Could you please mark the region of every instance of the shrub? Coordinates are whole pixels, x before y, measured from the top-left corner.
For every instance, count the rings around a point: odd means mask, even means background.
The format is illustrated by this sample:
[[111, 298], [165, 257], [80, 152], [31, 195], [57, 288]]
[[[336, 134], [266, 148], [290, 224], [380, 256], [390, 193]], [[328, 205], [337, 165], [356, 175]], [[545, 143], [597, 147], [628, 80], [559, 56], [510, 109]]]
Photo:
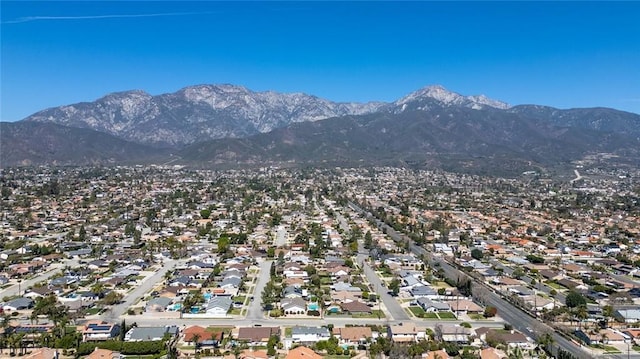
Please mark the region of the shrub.
[[495, 317], [495, 316], [497, 313], [497, 308], [496, 308], [492, 306], [489, 306], [485, 308], [484, 315], [487, 318]]

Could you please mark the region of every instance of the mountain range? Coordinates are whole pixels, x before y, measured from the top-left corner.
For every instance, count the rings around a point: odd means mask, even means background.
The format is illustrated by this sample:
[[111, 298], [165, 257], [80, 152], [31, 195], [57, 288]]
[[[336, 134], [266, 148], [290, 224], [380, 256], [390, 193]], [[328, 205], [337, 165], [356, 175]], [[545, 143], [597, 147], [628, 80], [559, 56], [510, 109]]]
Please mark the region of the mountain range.
[[15, 123], [0, 123], [0, 165], [118, 163], [160, 163], [164, 161], [195, 166], [229, 166], [271, 164], [283, 165], [335, 164], [346, 165], [379, 164], [419, 166], [436, 166], [453, 170], [485, 172], [507, 167], [517, 170], [563, 165], [597, 153], [607, 153], [633, 165], [639, 164], [640, 115], [606, 108], [569, 109], [565, 110], [536, 105], [513, 106], [482, 96], [463, 96], [439, 86], [424, 87], [394, 102], [338, 103], [301, 93], [256, 92], [236, 85], [199, 85], [182, 89], [174, 93], [152, 96], [142, 91], [129, 91], [110, 94], [94, 101], [46, 109]]

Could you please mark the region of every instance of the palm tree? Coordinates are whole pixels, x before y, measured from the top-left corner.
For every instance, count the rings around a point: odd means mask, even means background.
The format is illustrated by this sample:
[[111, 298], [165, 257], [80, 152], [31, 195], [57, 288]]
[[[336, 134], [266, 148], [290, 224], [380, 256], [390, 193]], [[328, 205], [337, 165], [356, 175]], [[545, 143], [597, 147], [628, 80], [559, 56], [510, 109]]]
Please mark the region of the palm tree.
[[601, 334], [601, 341], [602, 345], [605, 345], [606, 340], [608, 343], [608, 339], [607, 334], [608, 333], [604, 332], [602, 333]]
[[194, 353], [197, 354], [199, 346], [199, 342], [201, 338], [201, 335], [197, 333], [195, 333], [192, 337], [192, 339], [194, 343]]
[[6, 340], [8, 346], [10, 350], [10, 353], [13, 357], [15, 354], [15, 348], [16, 338], [15, 334], [12, 333]]
[[550, 351], [552, 345], [554, 341], [553, 336], [550, 332], [546, 332], [541, 335], [536, 339], [538, 346], [536, 349], [540, 350], [539, 349], [541, 346], [544, 351]]
[[577, 306], [575, 314], [576, 318], [579, 322], [579, 327], [581, 330], [583, 320], [588, 318], [588, 312], [586, 306], [582, 305], [578, 307]]
[[521, 348], [518, 346], [516, 346], [510, 351], [508, 355], [508, 359], [523, 359], [524, 357], [524, 355]]
[[2, 354], [4, 348], [7, 343], [7, 330], [8, 330], [11, 318], [10, 316], [3, 312], [2, 316], [0, 319], [0, 327], [2, 330], [2, 337], [0, 340], [0, 354]]

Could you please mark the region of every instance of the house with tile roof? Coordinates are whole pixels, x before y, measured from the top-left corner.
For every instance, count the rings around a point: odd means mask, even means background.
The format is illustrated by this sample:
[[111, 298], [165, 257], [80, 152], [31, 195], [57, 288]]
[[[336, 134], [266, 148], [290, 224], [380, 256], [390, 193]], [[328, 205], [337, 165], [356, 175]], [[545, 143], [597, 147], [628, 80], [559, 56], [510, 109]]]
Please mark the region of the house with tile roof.
[[285, 357], [285, 359], [321, 359], [324, 357], [316, 353], [311, 349], [307, 347], [303, 346], [300, 346], [290, 350]]

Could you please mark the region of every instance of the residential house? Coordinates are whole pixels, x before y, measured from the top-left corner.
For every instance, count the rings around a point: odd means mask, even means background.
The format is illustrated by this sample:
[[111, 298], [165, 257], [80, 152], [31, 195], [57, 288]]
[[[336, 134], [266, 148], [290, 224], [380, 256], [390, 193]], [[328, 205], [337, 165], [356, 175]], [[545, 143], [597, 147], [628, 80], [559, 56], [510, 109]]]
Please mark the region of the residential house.
[[341, 290], [343, 291], [335, 291], [331, 292], [331, 300], [338, 303], [343, 302], [348, 302], [360, 300], [362, 292], [360, 292]]
[[[21, 342], [25, 345], [34, 344], [39, 342], [43, 334], [50, 333], [54, 330], [54, 324], [17, 324], [19, 325], [14, 325], [8, 328], [11, 332], [19, 335], [23, 335]], [[0, 331], [4, 331], [1, 328]]]
[[283, 297], [286, 298], [301, 298], [305, 295], [303, 295], [303, 290], [298, 286], [290, 286], [292, 285], [285, 287], [283, 291]]
[[97, 341], [103, 341], [112, 339], [117, 337], [120, 333], [120, 327], [118, 324], [101, 321], [92, 321], [85, 324], [82, 331], [82, 337], [84, 342]]
[[472, 332], [470, 328], [468, 328], [456, 325], [437, 325], [435, 329], [436, 335], [440, 337], [441, 340], [446, 342], [463, 343], [468, 343]]
[[351, 301], [353, 302], [349, 302], [341, 303], [340, 306], [341, 310], [346, 313], [353, 314], [371, 314], [373, 309], [366, 304], [362, 302], [358, 301]]
[[269, 359], [269, 355], [268, 355], [266, 350], [258, 350], [246, 349], [239, 354], [239, 359]]
[[295, 326], [291, 328], [291, 337], [284, 340], [285, 344], [285, 348], [290, 348], [292, 343], [296, 343], [309, 344], [316, 343], [321, 340], [327, 340], [330, 338], [330, 334], [329, 330], [325, 327], [313, 327], [299, 326]]
[[[33, 350], [29, 353], [21, 357], [24, 359], [58, 359], [59, 357], [59, 353], [57, 349], [49, 348], [44, 347], [46, 348], [40, 348]], [[109, 358], [107, 359], [111, 359], [113, 358]]]
[[552, 281], [561, 279], [562, 278], [562, 274], [552, 270], [546, 269], [544, 270], [540, 270], [539, 273], [544, 279], [548, 280], [552, 280]]
[[345, 266], [335, 266], [337, 267], [327, 268], [327, 271], [330, 273], [332, 277], [340, 277], [348, 275], [350, 272], [350, 268]]
[[451, 308], [449, 304], [444, 302], [434, 301], [428, 298], [420, 297], [416, 301], [419, 306], [426, 312], [450, 312]]
[[346, 327], [342, 328], [334, 327], [333, 332], [334, 336], [338, 338], [341, 345], [354, 346], [360, 345], [366, 343], [368, 339], [372, 337], [372, 332], [370, 327], [363, 327], [360, 326], [356, 327]]
[[410, 289], [409, 292], [412, 297], [417, 298], [422, 298], [420, 297], [435, 299], [439, 296], [435, 289], [429, 286], [421, 285], [417, 286], [415, 286]]
[[448, 301], [449, 305], [450, 305], [453, 312], [459, 314], [478, 314], [483, 312], [483, 308], [473, 302], [469, 300], [463, 299], [458, 300], [454, 300]]
[[640, 337], [640, 329], [636, 328], [628, 328], [630, 329], [626, 329], [623, 333], [633, 340], [633, 344], [634, 342], [637, 346], [638, 341], [639, 343]]
[[231, 307], [233, 303], [231, 296], [212, 296], [208, 302], [206, 307], [206, 311], [207, 315], [213, 316], [220, 317], [226, 316]]
[[579, 283], [575, 281], [571, 280], [567, 278], [563, 278], [558, 280], [555, 282], [569, 289], [587, 289]]
[[416, 342], [425, 336], [425, 332], [420, 330], [412, 323], [400, 323], [402, 324], [388, 326], [388, 331], [387, 335], [393, 342], [398, 343]]
[[496, 349], [492, 347], [487, 347], [489, 348], [482, 349], [480, 352], [480, 359], [502, 359], [507, 358], [507, 356], [503, 351]]
[[482, 327], [475, 330], [476, 334], [480, 339], [486, 343], [489, 338], [495, 341], [500, 341], [505, 343], [511, 347], [520, 346], [518, 347], [526, 348], [530, 346], [531, 344], [528, 339], [525, 335], [519, 332], [513, 330], [509, 331], [505, 331]]
[[634, 308], [630, 309], [619, 309], [614, 312], [614, 316], [617, 320], [622, 321], [626, 323], [633, 323], [640, 322], [640, 308]]
[[145, 307], [145, 311], [148, 312], [162, 312], [166, 311], [167, 307], [173, 302], [173, 298], [163, 297], [155, 297], [157, 298], [153, 298], [148, 301]]
[[588, 345], [601, 344], [621, 344], [625, 343], [626, 338], [624, 334], [612, 329], [608, 328], [606, 329], [601, 329], [596, 332], [580, 330], [576, 331], [576, 336]]
[[41, 297], [45, 297], [49, 295], [54, 294], [54, 291], [47, 286], [43, 286], [39, 287], [33, 287], [26, 291], [24, 295], [24, 297], [30, 298], [35, 300], [36, 298]]
[[2, 306], [3, 311], [14, 311], [21, 310], [30, 309], [34, 306], [34, 302], [31, 298], [19, 297], [9, 301]]
[[239, 289], [242, 283], [242, 279], [238, 277], [233, 276], [231, 277], [225, 277], [222, 282], [218, 283], [218, 287], [226, 289]]
[[283, 298], [280, 302], [280, 307], [285, 315], [291, 314], [293, 315], [306, 314], [306, 301], [301, 298]]
[[85, 359], [119, 359], [121, 355], [117, 352], [112, 351], [107, 349], [101, 349], [97, 347], [96, 347], [92, 353], [85, 357]]
[[421, 356], [422, 359], [450, 359], [450, 357], [447, 352], [443, 349], [439, 349], [441, 350], [433, 351], [428, 351], [427, 353], [423, 353]]
[[343, 282], [338, 282], [331, 285], [330, 286], [331, 290], [334, 291], [338, 292], [343, 291], [352, 292], [359, 295], [360, 297], [362, 294], [362, 289], [358, 287], [354, 286], [349, 283]]
[[271, 336], [280, 336], [280, 327], [240, 327], [238, 331], [238, 335], [236, 337], [238, 342], [245, 342], [251, 346], [255, 346], [266, 345], [268, 341]]
[[512, 293], [521, 297], [526, 296], [530, 296], [534, 294], [534, 291], [525, 286], [519, 285], [516, 286], [508, 287], [508, 291]]
[[188, 345], [194, 345], [196, 338], [200, 347], [218, 347], [220, 343], [224, 337], [224, 332], [219, 331], [215, 331], [210, 328], [206, 328], [199, 326], [195, 325], [187, 328], [183, 330], [183, 341]]
[[167, 335], [171, 336], [175, 336], [179, 333], [179, 329], [176, 325], [171, 326], [167, 326], [149, 327], [135, 327], [130, 329], [125, 335], [124, 340], [128, 342], [148, 341], [152, 341], [161, 340]]
[[285, 359], [321, 359], [324, 357], [316, 353], [311, 349], [307, 347], [303, 346], [300, 346], [290, 350], [285, 357]]

